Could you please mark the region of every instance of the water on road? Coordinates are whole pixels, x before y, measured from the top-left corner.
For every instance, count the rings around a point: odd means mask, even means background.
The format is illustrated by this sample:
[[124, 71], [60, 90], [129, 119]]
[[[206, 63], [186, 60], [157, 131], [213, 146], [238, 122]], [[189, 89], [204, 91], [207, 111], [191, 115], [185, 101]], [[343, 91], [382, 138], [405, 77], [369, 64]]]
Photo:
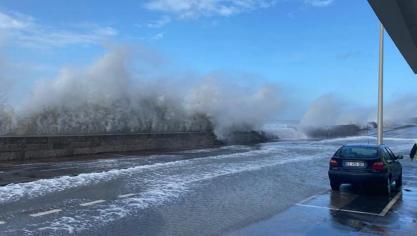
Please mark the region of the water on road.
[[[246, 226], [268, 219], [293, 206], [305, 198], [329, 189], [327, 173], [329, 159], [341, 144], [376, 142], [374, 137], [361, 136], [357, 137], [322, 140], [291, 140], [267, 143], [250, 146], [229, 146], [211, 149], [185, 151], [160, 155], [145, 155], [107, 154], [106, 159], [77, 161], [56, 163], [31, 163], [23, 165], [7, 165], [1, 167], [0, 176], [2, 180], [13, 179], [18, 182], [0, 187], [0, 235], [67, 235], [71, 234], [84, 235], [216, 235], [234, 232]], [[407, 155], [414, 141], [413, 137], [416, 132], [415, 128], [405, 131], [391, 132], [384, 142], [398, 154]]]

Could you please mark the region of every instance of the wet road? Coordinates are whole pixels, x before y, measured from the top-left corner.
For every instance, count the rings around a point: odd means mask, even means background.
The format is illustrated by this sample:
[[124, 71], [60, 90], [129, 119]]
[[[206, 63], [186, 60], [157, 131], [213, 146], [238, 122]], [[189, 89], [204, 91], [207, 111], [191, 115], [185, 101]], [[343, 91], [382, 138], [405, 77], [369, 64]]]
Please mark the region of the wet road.
[[[374, 142], [374, 138], [364, 137], [349, 138], [318, 141], [284, 141], [251, 146], [231, 146], [213, 149], [144, 156], [108, 154], [107, 159], [57, 163], [33, 163], [22, 166], [10, 165], [0, 167], [0, 177], [4, 184], [11, 179], [21, 182], [0, 187], [0, 235], [7, 235], [207, 235], [230, 234], [234, 235], [275, 234], [282, 232], [298, 235], [331, 232], [346, 234], [358, 232], [401, 232], [414, 233], [410, 230], [416, 227], [417, 163], [411, 163], [409, 159], [403, 160], [405, 177], [403, 195], [384, 216], [377, 216], [392, 199], [378, 199], [378, 209], [356, 209], [376, 201], [363, 196], [347, 187], [340, 193], [330, 192], [327, 176], [328, 159], [342, 143], [353, 143]], [[397, 137], [393, 134], [386, 142], [396, 153], [407, 154], [414, 140], [407, 136]], [[356, 212], [342, 211], [343, 208], [376, 214], [364, 214]]]
[[417, 164], [411, 163], [407, 160], [402, 163], [406, 170], [404, 173], [404, 184], [402, 189], [396, 191], [389, 197], [381, 196], [378, 191], [366, 189], [353, 189], [349, 186], [345, 186], [338, 192], [328, 190], [324, 192], [313, 195], [301, 201], [290, 208], [266, 220], [252, 224], [230, 233], [230, 235], [277, 235], [277, 229], [284, 235], [417, 235]]

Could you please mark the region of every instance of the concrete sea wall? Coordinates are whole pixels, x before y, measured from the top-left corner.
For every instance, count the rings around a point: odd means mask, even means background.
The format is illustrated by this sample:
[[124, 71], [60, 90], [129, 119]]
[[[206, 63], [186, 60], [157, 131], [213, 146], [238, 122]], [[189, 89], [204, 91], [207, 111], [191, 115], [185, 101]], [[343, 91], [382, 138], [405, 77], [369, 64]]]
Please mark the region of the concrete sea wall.
[[187, 132], [185, 133], [149, 133], [122, 135], [92, 135], [50, 136], [0, 137], [0, 161], [16, 161], [55, 158], [80, 155], [87, 155], [103, 153], [138, 151], [163, 151], [189, 149], [213, 147], [218, 143], [213, 133], [195, 132]]
[[366, 130], [361, 129], [359, 126], [355, 125], [336, 125], [334, 126], [323, 127], [317, 128], [311, 128], [306, 130], [307, 135], [312, 138], [334, 138], [341, 137], [356, 136], [361, 134], [361, 132], [365, 132]]

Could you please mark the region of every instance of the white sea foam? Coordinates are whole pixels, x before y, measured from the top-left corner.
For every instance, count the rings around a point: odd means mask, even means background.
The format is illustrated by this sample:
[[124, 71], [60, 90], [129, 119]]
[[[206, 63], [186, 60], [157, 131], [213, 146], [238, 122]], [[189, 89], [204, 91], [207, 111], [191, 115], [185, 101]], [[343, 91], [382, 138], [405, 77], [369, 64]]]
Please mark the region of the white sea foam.
[[366, 140], [374, 140], [375, 138], [376, 137], [368, 136], [352, 136], [348, 137], [343, 137], [339, 138], [325, 139], [318, 142], [324, 143], [328, 143], [344, 141], [349, 141]]
[[[313, 155], [294, 157], [293, 150], [302, 150], [308, 148], [316, 149], [321, 146], [301, 145], [280, 146], [276, 144], [265, 144], [259, 149], [250, 151], [227, 154], [222, 154], [200, 159], [182, 160], [165, 163], [161, 163], [149, 165], [139, 166], [123, 169], [117, 169], [94, 173], [87, 173], [76, 176], [66, 176], [50, 179], [43, 179], [26, 183], [11, 184], [0, 188], [0, 204], [18, 201], [22, 199], [40, 197], [50, 193], [57, 192], [79, 187], [92, 185], [109, 181], [118, 178], [127, 177], [132, 176], [143, 171], [155, 171], [159, 169], [165, 169], [171, 167], [179, 168], [187, 164], [194, 165], [206, 165], [213, 163], [211, 171], [209, 175], [214, 174], [219, 164], [216, 160], [221, 159], [226, 159], [230, 161], [239, 160], [233, 165], [238, 166], [239, 161], [249, 162], [248, 166], [244, 166], [243, 169], [236, 169], [240, 171], [246, 168], [254, 168], [265, 165], [283, 164], [287, 162], [298, 161], [317, 157]], [[264, 158], [275, 155], [279, 158], [272, 157], [272, 159]], [[256, 162], [250, 161], [252, 157], [256, 158]], [[226, 172], [230, 172], [230, 169], [226, 169]]]
[[272, 137], [277, 137], [282, 140], [290, 140], [305, 139], [309, 138], [307, 136], [297, 125], [293, 124], [271, 123], [263, 126], [262, 129], [265, 132], [269, 135], [274, 136]]
[[417, 141], [417, 138], [398, 138], [384, 137], [384, 140], [395, 141], [409, 141], [413, 142]]
[[[196, 159], [194, 164], [189, 162], [190, 166], [179, 166], [175, 172], [162, 175], [156, 174], [149, 177], [148, 181], [149, 187], [132, 198], [114, 200], [97, 207], [96, 212], [86, 211], [81, 210], [72, 215], [58, 218], [40, 227], [41, 231], [50, 231], [72, 233], [87, 230], [91, 228], [100, 226], [138, 212], [151, 206], [160, 205], [184, 195], [202, 182], [209, 181], [215, 178], [250, 171], [256, 171], [275, 166], [296, 162], [312, 160], [326, 157], [326, 153], [330, 153], [333, 150], [323, 148], [324, 153], [309, 154], [296, 156], [292, 155], [286, 155], [286, 149], [274, 150], [277, 152], [281, 151], [282, 157], [272, 156], [249, 160], [243, 158], [239, 161], [222, 163], [216, 162], [211, 162], [206, 159]], [[258, 150], [252, 152], [244, 153], [240, 153], [240, 157], [259, 156], [259, 152], [267, 150]], [[230, 158], [236, 156], [234, 155], [223, 155], [212, 157], [215, 158]], [[131, 181], [130, 184], [134, 185], [136, 181]], [[266, 148], [270, 152], [272, 147]], [[38, 225], [33, 228], [39, 228]]]
[[[184, 165], [195, 160], [181, 160], [170, 162], [139, 166], [123, 169], [117, 169], [94, 173], [87, 173], [76, 176], [66, 176], [50, 179], [43, 179], [31, 182], [25, 183], [10, 184], [0, 188], [0, 204], [18, 201], [23, 198], [33, 198], [42, 196], [52, 192], [56, 192], [78, 187], [87, 186], [112, 180], [116, 178], [134, 174], [140, 171], [146, 170], [154, 170], [160, 168], [167, 168], [167, 167]], [[210, 159], [215, 159], [239, 157], [266, 153], [271, 152], [267, 149], [265, 150], [259, 150], [250, 152], [229, 154], [214, 156], [208, 158]]]
[[[134, 197], [121, 199], [109, 200], [105, 203], [88, 209], [79, 209], [75, 212], [66, 212], [65, 216], [57, 218], [51, 221], [26, 226], [26, 232], [50, 232], [75, 233], [106, 225], [119, 219], [132, 215], [140, 214], [141, 210], [155, 206], [159, 206], [179, 198], [201, 186], [201, 182], [209, 182], [216, 178], [247, 172], [258, 171], [279, 165], [312, 160], [322, 160], [331, 156], [341, 143], [351, 142], [363, 140], [376, 139], [370, 136], [359, 136], [318, 141], [286, 142], [269, 143], [261, 145], [259, 149], [253, 149], [249, 151], [224, 154], [201, 158], [164, 163], [96, 173], [84, 174], [74, 177], [64, 177], [48, 180], [42, 180], [29, 183], [12, 185], [0, 188], [0, 203], [15, 201], [28, 197], [37, 197], [51, 193], [80, 186], [90, 186], [94, 189], [94, 184], [103, 182], [120, 177], [126, 189], [139, 189]], [[407, 151], [409, 144], [414, 139], [394, 138], [386, 138], [385, 140], [394, 143], [393, 148], [402, 152]], [[137, 174], [142, 172], [146, 172], [145, 176]]]
[[91, 185], [98, 183], [105, 182], [121, 176], [126, 176], [145, 169], [149, 169], [166, 168], [170, 166], [179, 166], [188, 162], [188, 160], [180, 160], [182, 161], [177, 161], [165, 163], [161, 163], [149, 165], [138, 166], [124, 169], [119, 169], [94, 173], [81, 174], [77, 176], [66, 176], [50, 179], [43, 179], [31, 182], [14, 184], [10, 184], [0, 188], [0, 204], [17, 201], [23, 198], [30, 198], [39, 197], [48, 194], [48, 193], [61, 191], [72, 188]]

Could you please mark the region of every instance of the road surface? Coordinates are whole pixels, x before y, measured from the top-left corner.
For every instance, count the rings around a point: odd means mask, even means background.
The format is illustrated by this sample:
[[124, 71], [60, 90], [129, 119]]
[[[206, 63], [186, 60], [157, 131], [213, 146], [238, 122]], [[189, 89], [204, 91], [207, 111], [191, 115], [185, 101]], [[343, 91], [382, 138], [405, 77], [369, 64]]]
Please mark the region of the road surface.
[[[328, 160], [340, 145], [347, 143], [376, 142], [374, 137], [353, 137], [348, 138], [312, 141], [306, 140], [281, 141], [250, 146], [229, 146], [212, 149], [185, 151], [161, 155], [105, 154], [106, 159], [47, 163], [8, 164], [0, 166], [0, 181], [6, 185], [0, 187], [0, 235], [217, 235], [274, 235], [282, 233], [293, 235], [317, 235], [317, 233], [330, 232], [334, 235], [359, 233], [399, 233], [416, 234], [417, 202], [417, 163], [409, 161], [408, 156], [402, 161], [404, 168], [404, 188], [389, 198], [382, 198], [372, 193], [362, 192], [345, 187], [339, 193], [330, 191], [327, 176]], [[385, 142], [397, 153], [407, 154], [413, 142], [412, 135], [416, 133], [414, 128], [410, 134], [403, 132], [401, 137], [393, 133]]]

